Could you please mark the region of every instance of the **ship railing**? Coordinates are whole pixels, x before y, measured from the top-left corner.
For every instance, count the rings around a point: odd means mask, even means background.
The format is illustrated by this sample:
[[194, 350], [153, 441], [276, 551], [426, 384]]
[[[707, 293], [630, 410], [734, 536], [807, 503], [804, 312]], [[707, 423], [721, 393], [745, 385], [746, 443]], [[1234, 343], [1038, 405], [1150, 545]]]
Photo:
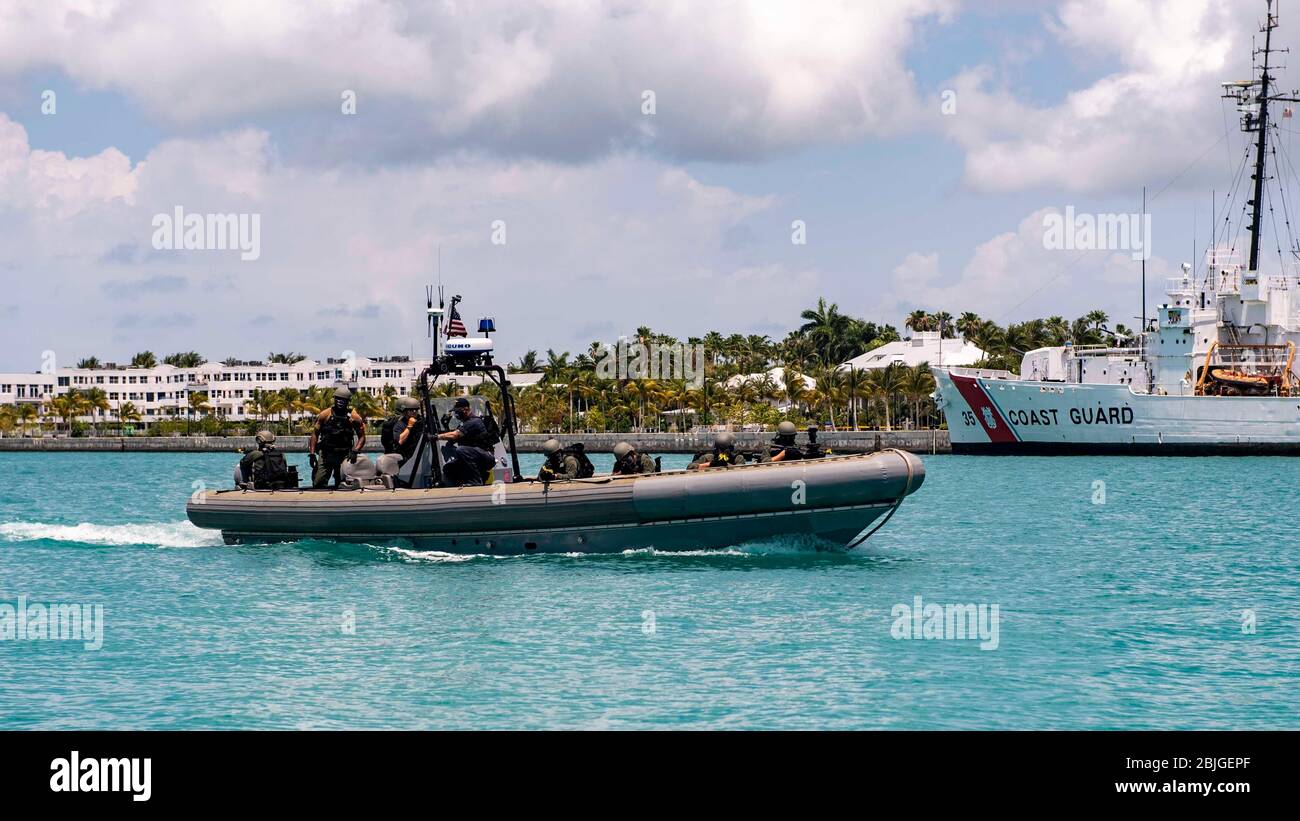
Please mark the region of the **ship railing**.
[[1070, 349], [1076, 357], [1084, 356], [1093, 357], [1119, 355], [1132, 356], [1140, 355], [1142, 350], [1141, 346], [1123, 347], [1116, 347], [1103, 344], [1076, 345]]
[[951, 367], [947, 369], [951, 374], [984, 379], [1007, 380], [1017, 379], [1016, 375], [1007, 370], [998, 369], [961, 367]]
[[1241, 253], [1232, 249], [1223, 247], [1207, 248], [1205, 255], [1205, 261], [1208, 265], [1217, 266], [1228, 266], [1241, 263], [1242, 257]]

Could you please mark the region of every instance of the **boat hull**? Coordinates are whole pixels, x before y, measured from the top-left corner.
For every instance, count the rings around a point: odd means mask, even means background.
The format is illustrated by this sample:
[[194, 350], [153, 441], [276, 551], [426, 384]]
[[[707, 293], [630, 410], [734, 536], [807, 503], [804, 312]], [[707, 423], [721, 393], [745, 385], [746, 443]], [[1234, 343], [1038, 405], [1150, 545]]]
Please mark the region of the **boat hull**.
[[938, 401], [947, 421], [954, 454], [1020, 455], [1300, 455], [1300, 398], [1283, 397], [1162, 396], [1135, 393], [1126, 385], [1082, 384], [978, 377], [939, 369], [935, 371]]
[[221, 530], [227, 543], [253, 543], [316, 539], [369, 543], [408, 542], [418, 549], [477, 554], [612, 552], [641, 548], [672, 550], [714, 548], [782, 536], [806, 536], [845, 546], [922, 485], [925, 470], [918, 457], [899, 450], [874, 454], [629, 477], [605, 477], [547, 484], [531, 482], [451, 489], [243, 491], [212, 491], [196, 494], [187, 507], [187, 515], [196, 526]]

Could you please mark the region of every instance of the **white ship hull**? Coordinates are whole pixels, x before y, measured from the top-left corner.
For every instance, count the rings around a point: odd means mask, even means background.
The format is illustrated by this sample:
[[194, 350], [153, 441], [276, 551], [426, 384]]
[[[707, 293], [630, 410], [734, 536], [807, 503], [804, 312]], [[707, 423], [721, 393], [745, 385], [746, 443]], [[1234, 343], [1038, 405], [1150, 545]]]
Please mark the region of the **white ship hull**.
[[954, 453], [1012, 454], [1249, 455], [1277, 454], [1300, 455], [1300, 397], [1167, 396], [1136, 393], [1126, 385], [1068, 383], [980, 377], [936, 368], [937, 398], [946, 419]]

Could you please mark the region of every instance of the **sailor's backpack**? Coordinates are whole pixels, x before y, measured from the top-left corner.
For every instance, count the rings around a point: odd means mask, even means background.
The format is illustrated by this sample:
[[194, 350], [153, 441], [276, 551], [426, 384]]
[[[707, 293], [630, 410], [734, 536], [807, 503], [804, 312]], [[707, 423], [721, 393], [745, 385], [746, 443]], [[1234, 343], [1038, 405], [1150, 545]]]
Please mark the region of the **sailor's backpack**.
[[299, 485], [296, 469], [288, 466], [283, 454], [277, 450], [269, 450], [254, 464], [252, 480], [255, 489], [274, 489], [295, 488]]
[[397, 429], [398, 424], [403, 422], [402, 416], [396, 415], [386, 420], [381, 427], [381, 432], [380, 436], [382, 449], [385, 454], [389, 454], [397, 452], [397, 437], [400, 433]]
[[502, 441], [500, 426], [494, 416], [492, 415], [489, 407], [488, 412], [481, 417], [486, 432], [485, 437], [485, 449], [490, 449]]

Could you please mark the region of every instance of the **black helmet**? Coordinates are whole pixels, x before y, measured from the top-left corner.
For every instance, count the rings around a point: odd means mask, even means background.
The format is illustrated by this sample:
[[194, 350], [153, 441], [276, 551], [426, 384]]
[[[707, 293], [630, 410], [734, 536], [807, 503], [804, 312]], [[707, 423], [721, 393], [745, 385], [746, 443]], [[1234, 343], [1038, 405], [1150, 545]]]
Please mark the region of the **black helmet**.
[[543, 451], [545, 455], [550, 456], [554, 455], [562, 450], [563, 448], [562, 444], [555, 438], [550, 438], [543, 443]]

